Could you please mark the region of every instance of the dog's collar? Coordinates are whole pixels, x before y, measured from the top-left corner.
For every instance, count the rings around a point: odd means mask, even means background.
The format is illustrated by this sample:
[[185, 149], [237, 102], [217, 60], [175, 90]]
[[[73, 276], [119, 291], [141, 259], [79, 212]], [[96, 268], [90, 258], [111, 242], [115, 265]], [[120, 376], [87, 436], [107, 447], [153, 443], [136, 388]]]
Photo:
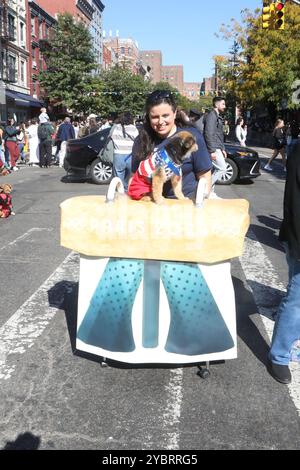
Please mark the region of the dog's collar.
[[164, 148], [161, 149], [157, 151], [157, 152], [164, 163], [176, 176], [181, 176], [181, 172], [179, 167], [177, 167], [169, 156], [167, 152]]

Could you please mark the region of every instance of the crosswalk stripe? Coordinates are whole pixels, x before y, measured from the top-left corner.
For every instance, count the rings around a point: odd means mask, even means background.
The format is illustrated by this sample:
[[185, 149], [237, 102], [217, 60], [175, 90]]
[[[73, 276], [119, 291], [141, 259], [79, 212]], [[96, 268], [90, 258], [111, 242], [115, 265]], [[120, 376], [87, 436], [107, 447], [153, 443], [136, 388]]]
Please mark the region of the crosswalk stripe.
[[[250, 230], [245, 242], [245, 247], [243, 255], [240, 260], [247, 282], [249, 288], [252, 292], [254, 298], [270, 341], [271, 341], [274, 323], [271, 319], [273, 313], [275, 313], [278, 307], [278, 298], [271, 289], [279, 290], [284, 296], [286, 288], [279, 278], [277, 273], [259, 241], [257, 239], [254, 233]], [[299, 364], [290, 362], [290, 366], [293, 376], [293, 380], [289, 386], [289, 391], [300, 417], [300, 371]]]
[[71, 252], [62, 263], [48, 279], [43, 284], [11, 317], [0, 329], [0, 380], [6, 380], [11, 377], [16, 367], [16, 355], [23, 354], [34, 345], [36, 340], [43, 332], [55, 315], [63, 303], [65, 291], [67, 284], [65, 285], [65, 289], [62, 287], [52, 294], [51, 305], [49, 305], [48, 292], [57, 284], [63, 280], [73, 281], [78, 280], [78, 272], [79, 266], [77, 254]]

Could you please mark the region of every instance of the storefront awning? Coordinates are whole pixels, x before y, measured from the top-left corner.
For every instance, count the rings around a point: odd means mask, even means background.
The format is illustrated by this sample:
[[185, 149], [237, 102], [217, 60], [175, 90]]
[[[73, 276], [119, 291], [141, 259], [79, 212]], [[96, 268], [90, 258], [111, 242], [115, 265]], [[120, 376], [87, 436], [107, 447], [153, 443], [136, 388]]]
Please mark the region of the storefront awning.
[[6, 97], [14, 100], [16, 106], [25, 107], [36, 107], [41, 108], [44, 104], [43, 102], [36, 99], [29, 95], [28, 95], [10, 90], [6, 90]]

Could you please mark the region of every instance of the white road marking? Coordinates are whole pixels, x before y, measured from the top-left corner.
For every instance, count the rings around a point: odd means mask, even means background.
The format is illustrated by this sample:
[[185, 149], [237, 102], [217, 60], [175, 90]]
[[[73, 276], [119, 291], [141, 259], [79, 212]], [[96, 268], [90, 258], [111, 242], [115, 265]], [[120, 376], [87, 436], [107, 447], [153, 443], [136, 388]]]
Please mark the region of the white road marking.
[[0, 249], [0, 251], [7, 249], [8, 247], [16, 245], [21, 241], [23, 242], [26, 239], [30, 237], [32, 233], [36, 232], [40, 232], [45, 231], [52, 232], [53, 230], [54, 229], [42, 228], [32, 228], [26, 232], [22, 235], [18, 237], [14, 240], [5, 245], [2, 245]]
[[79, 263], [77, 254], [71, 253], [56, 270], [43, 284], [16, 312], [0, 329], [0, 380], [6, 380], [10, 378], [15, 370], [16, 366], [16, 355], [23, 354], [34, 345], [35, 341], [44, 331], [57, 312], [62, 307], [63, 299], [63, 289], [57, 293], [57, 299], [53, 291], [52, 305], [49, 305], [48, 293], [55, 285], [64, 280], [69, 281], [76, 281], [78, 278]]
[[[250, 231], [250, 238], [246, 238], [244, 253], [240, 260], [248, 285], [252, 292], [267, 333], [271, 342], [274, 324], [274, 321], [270, 319], [276, 311], [278, 307], [278, 296], [270, 289], [274, 289], [283, 295], [286, 293], [286, 286], [280, 280], [277, 273], [265, 252], [262, 246], [258, 241], [254, 233]], [[289, 386], [289, 392], [293, 400], [300, 417], [300, 368], [298, 363], [291, 362], [290, 366], [293, 376], [293, 380]]]
[[163, 415], [163, 427], [165, 432], [167, 436], [167, 441], [166, 450], [180, 450], [179, 443], [180, 433], [179, 428], [181, 413], [181, 408], [183, 397], [183, 369], [172, 369], [170, 372], [170, 379], [169, 384], [165, 387], [166, 393], [167, 391], [166, 407], [165, 411]]

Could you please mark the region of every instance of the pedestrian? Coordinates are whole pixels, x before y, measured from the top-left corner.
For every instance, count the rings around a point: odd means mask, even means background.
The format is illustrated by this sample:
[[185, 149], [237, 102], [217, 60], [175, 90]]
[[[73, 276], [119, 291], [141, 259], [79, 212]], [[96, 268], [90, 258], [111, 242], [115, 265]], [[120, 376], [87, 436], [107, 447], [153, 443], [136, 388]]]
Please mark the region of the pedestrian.
[[289, 282], [286, 296], [282, 301], [277, 312], [267, 367], [270, 374], [280, 383], [287, 384], [291, 382], [291, 375], [289, 367], [290, 357], [293, 345], [296, 341], [300, 339], [300, 203], [300, 143], [298, 142], [294, 147], [287, 162], [287, 174], [284, 201], [284, 215], [280, 233], [280, 239], [285, 246], [289, 271]]
[[33, 167], [39, 165], [39, 147], [38, 128], [37, 119], [33, 118], [27, 130], [28, 139], [29, 145], [29, 165]]
[[247, 132], [247, 127], [243, 118], [241, 116], [237, 121], [235, 131], [236, 138], [241, 146], [244, 147], [246, 147]]
[[79, 125], [78, 121], [74, 121], [73, 124], [74, 131], [75, 135], [75, 139], [79, 138], [78, 137], [79, 129]]
[[40, 160], [39, 165], [41, 168], [43, 167], [47, 168], [51, 166], [52, 152], [52, 134], [54, 133], [54, 129], [51, 124], [48, 116], [46, 113], [42, 113], [39, 117], [39, 121], [40, 123], [38, 127], [39, 149]]
[[230, 128], [228, 120], [224, 120], [223, 130], [224, 138], [224, 142], [226, 142], [228, 137], [230, 133]]
[[[188, 158], [184, 160], [181, 167], [182, 175], [182, 191], [185, 196], [194, 199], [196, 193], [199, 179], [205, 179], [207, 184], [207, 193], [210, 194], [211, 184], [211, 170], [212, 166], [210, 157], [202, 134], [192, 124], [182, 121], [179, 116], [177, 120], [177, 107], [172, 92], [156, 90], [149, 95], [146, 101], [144, 126], [141, 129], [132, 149], [132, 171], [136, 172], [141, 161], [145, 160], [156, 150], [163, 146], [167, 139], [183, 129], [189, 131], [195, 136], [198, 147], [197, 151], [192, 153]], [[164, 184], [164, 197], [175, 198], [170, 181]]]
[[264, 169], [268, 171], [273, 171], [271, 164], [276, 157], [280, 154], [282, 158], [282, 162], [284, 169], [285, 172], [286, 170], [286, 157], [285, 153], [286, 137], [284, 129], [284, 122], [282, 119], [278, 119], [275, 124], [275, 126], [273, 132], [273, 149], [274, 149], [272, 157], [270, 158], [268, 162], [265, 166]]
[[25, 123], [23, 122], [21, 122], [19, 128], [20, 132], [17, 135], [17, 142], [19, 150], [19, 156], [22, 162], [25, 163], [25, 155], [24, 151], [25, 141], [25, 132], [26, 134]]
[[131, 172], [131, 154], [134, 141], [138, 134], [138, 130], [134, 123], [134, 119], [130, 112], [124, 112], [119, 117], [118, 122], [112, 129], [110, 136], [113, 143], [114, 150], [113, 161], [113, 172], [115, 176], [120, 178], [126, 191], [128, 188], [128, 183]]
[[287, 157], [288, 159], [292, 151], [294, 146], [298, 141], [299, 136], [300, 132], [300, 127], [297, 121], [293, 120], [292, 122], [287, 125], [286, 135], [287, 145], [286, 149], [287, 153]]
[[225, 149], [223, 127], [224, 123], [221, 115], [226, 109], [225, 99], [220, 96], [213, 99], [213, 108], [206, 116], [204, 120], [204, 138], [214, 166], [215, 170], [212, 176], [213, 193], [212, 197], [218, 198], [214, 191], [214, 184], [223, 177], [227, 170], [226, 160], [227, 156]]
[[20, 132], [19, 128], [15, 124], [14, 118], [9, 118], [7, 124], [5, 128], [5, 140], [6, 158], [6, 162], [9, 157], [9, 165], [11, 170], [16, 171], [18, 170], [16, 163], [19, 157], [19, 150], [17, 142], [17, 136]]
[[75, 139], [75, 133], [73, 125], [71, 123], [71, 119], [68, 117], [66, 117], [63, 122], [59, 127], [58, 131], [56, 135], [56, 140], [61, 142], [60, 146], [59, 157], [59, 167], [63, 167], [64, 160], [66, 153], [66, 149], [67, 141], [71, 139]]

